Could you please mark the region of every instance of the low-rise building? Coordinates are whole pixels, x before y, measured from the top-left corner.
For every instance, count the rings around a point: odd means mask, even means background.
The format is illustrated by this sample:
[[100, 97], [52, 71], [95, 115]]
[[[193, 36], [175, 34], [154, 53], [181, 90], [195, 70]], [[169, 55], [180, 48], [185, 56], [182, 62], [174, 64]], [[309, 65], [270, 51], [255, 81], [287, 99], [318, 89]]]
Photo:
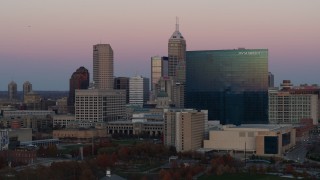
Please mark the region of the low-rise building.
[[75, 115], [54, 115], [53, 118], [53, 126], [56, 127], [54, 126], [68, 127], [75, 124], [77, 121], [75, 119]]
[[90, 142], [95, 138], [102, 138], [109, 137], [106, 130], [104, 129], [64, 129], [62, 130], [54, 130], [53, 133], [53, 138], [57, 138], [62, 141], [75, 142]]
[[226, 125], [219, 129], [215, 130], [211, 130], [209, 133], [209, 140], [204, 140], [204, 148], [209, 148], [214, 150], [223, 151], [233, 151], [250, 152], [257, 155], [266, 156], [277, 156], [281, 157], [284, 152], [296, 144], [296, 131], [292, 125], [284, 125], [262, 124], [247, 124], [238, 126], [232, 125]]
[[136, 120], [131, 120], [133, 121], [119, 121], [111, 122], [107, 123], [107, 130], [109, 134], [114, 134], [133, 135], [142, 135], [157, 136], [161, 136], [163, 132], [163, 120], [162, 122], [160, 121], [153, 122]]

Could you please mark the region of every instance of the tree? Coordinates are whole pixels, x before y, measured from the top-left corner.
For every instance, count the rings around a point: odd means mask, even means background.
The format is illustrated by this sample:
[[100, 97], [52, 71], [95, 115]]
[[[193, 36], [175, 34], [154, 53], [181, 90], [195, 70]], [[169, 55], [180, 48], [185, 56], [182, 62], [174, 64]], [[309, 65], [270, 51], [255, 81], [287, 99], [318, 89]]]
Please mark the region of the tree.
[[112, 163], [110, 155], [106, 154], [101, 154], [97, 156], [97, 162], [98, 166], [103, 167], [101, 168], [111, 167], [112, 165]]

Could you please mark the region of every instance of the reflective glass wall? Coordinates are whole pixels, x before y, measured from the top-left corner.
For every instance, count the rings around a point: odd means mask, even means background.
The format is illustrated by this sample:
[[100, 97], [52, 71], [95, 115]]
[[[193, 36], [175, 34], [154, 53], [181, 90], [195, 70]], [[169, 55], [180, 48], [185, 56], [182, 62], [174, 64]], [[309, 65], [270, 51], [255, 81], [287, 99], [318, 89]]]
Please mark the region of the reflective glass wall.
[[186, 108], [208, 109], [209, 120], [220, 120], [222, 124], [263, 123], [268, 123], [268, 49], [238, 49], [236, 50], [220, 50], [198, 51], [187, 51], [186, 66]]

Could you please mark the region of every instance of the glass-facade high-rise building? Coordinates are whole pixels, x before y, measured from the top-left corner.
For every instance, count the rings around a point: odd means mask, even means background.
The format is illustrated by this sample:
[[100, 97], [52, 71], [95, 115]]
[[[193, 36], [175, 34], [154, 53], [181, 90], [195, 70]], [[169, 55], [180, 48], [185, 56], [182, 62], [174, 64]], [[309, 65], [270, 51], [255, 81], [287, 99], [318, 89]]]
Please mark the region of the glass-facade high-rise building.
[[120, 89], [125, 90], [126, 94], [126, 104], [130, 103], [129, 102], [129, 77], [115, 77], [114, 80], [114, 89]]
[[208, 109], [208, 116], [209, 120], [220, 120], [221, 124], [235, 124], [268, 123], [268, 49], [245, 49], [241, 48], [236, 50], [219, 50], [197, 51], [187, 51], [186, 72], [186, 108]]
[[154, 57], [151, 57], [151, 89], [153, 92], [156, 88], [156, 87], [158, 84], [161, 77], [167, 77], [168, 75], [168, 57], [152, 56]]

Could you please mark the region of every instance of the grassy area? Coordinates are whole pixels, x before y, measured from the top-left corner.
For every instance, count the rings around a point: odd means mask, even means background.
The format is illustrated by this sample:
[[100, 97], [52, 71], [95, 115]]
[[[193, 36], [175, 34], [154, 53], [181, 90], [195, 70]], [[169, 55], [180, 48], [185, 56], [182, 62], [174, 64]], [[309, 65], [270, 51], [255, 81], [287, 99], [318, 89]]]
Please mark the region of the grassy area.
[[250, 180], [280, 180], [289, 179], [287, 178], [283, 178], [278, 176], [272, 175], [261, 175], [243, 174], [226, 174], [219, 176], [212, 175], [206, 176], [208, 175], [204, 175], [199, 178], [199, 180], [209, 180], [213, 179], [222, 180], [237, 180], [241, 179]]

